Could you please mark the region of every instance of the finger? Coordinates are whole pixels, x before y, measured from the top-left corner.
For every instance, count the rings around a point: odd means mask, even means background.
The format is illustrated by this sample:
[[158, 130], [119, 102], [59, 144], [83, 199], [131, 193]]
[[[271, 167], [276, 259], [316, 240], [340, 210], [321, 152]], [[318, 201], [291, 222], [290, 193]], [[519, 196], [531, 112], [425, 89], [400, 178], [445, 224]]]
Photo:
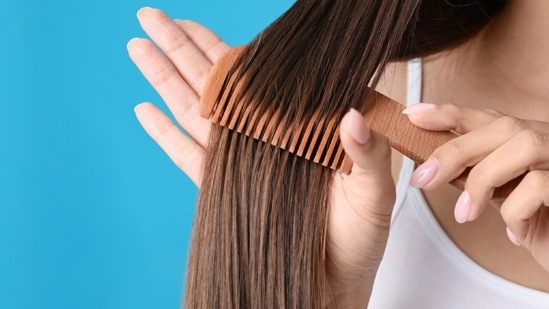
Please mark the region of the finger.
[[453, 131], [462, 134], [478, 129], [489, 124], [505, 114], [488, 109], [482, 110], [468, 108], [449, 103], [443, 104], [434, 104], [418, 103], [407, 108], [402, 112], [407, 114], [411, 122], [418, 127], [429, 130], [438, 131]]
[[[391, 174], [391, 149], [386, 138], [376, 132], [369, 130], [362, 116], [358, 111], [351, 109], [352, 110], [343, 117], [340, 127], [340, 137], [342, 145], [346, 153], [353, 162], [353, 166], [347, 180], [354, 185], [349, 187], [359, 189], [359, 192], [353, 192], [354, 196], [368, 198], [373, 198], [377, 197], [387, 199], [388, 189], [394, 187], [393, 180]], [[377, 209], [386, 214], [390, 214], [391, 209]]]
[[133, 39], [128, 44], [128, 50], [130, 57], [150, 83], [156, 90], [164, 100], [178, 122], [201, 147], [205, 148], [211, 125], [209, 121], [200, 117], [200, 107], [199, 98], [181, 76], [173, 65], [165, 56], [161, 54], [151, 42], [145, 39]]
[[179, 168], [199, 187], [202, 179], [202, 167], [204, 155], [204, 150], [190, 138], [184, 135], [166, 115], [151, 103], [143, 103], [136, 106], [135, 111], [138, 120], [149, 135], [164, 151]]
[[164, 52], [198, 96], [202, 93], [202, 89], [208, 73], [212, 65], [210, 61], [182, 29], [178, 26], [161, 10], [149, 8], [142, 8], [138, 13], [139, 20], [143, 29], [151, 38]]
[[341, 141], [347, 155], [352, 159], [353, 163], [352, 173], [364, 173], [366, 174], [377, 173], [381, 170], [383, 174], [388, 166], [390, 166], [390, 147], [386, 139], [372, 131], [370, 131], [360, 113], [352, 108], [351, 111], [345, 115], [341, 122], [340, 129], [340, 133]]
[[540, 210], [540, 207], [546, 207], [549, 203], [549, 190], [546, 189], [549, 187], [549, 171], [533, 171], [527, 174], [522, 181], [503, 203], [500, 212], [508, 228], [516, 238], [519, 244], [527, 244], [527, 240], [531, 238], [530, 231], [534, 231], [536, 226], [540, 222], [536, 222], [535, 214]]
[[425, 163], [418, 167], [412, 176], [411, 181], [412, 186], [429, 190], [434, 189], [442, 184], [447, 183], [462, 174], [464, 170], [468, 167], [474, 166], [496, 149], [507, 142], [519, 133], [528, 127], [528, 122], [519, 119], [507, 116], [502, 116], [489, 123], [485, 126], [458, 137], [448, 142], [436, 149]]
[[465, 189], [469, 193], [471, 201], [471, 211], [468, 217], [469, 221], [474, 220], [478, 217], [493, 194], [495, 188], [499, 187], [523, 174], [528, 171], [543, 170], [549, 169], [549, 159], [548, 155], [549, 151], [548, 139], [546, 134], [530, 130], [524, 130], [509, 141], [494, 151], [472, 169], [465, 184]]
[[219, 57], [220, 57], [230, 49], [230, 46], [224, 42], [214, 33], [207, 28], [196, 22], [187, 20], [173, 20], [189, 37], [208, 59], [212, 64], [216, 62]]

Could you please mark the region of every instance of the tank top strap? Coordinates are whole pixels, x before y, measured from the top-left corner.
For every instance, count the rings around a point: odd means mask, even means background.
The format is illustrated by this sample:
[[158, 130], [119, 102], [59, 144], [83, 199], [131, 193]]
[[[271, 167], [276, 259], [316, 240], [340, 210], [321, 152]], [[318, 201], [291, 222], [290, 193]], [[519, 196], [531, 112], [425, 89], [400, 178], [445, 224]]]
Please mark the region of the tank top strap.
[[[407, 64], [407, 86], [406, 105], [409, 106], [409, 105], [421, 102], [422, 96], [422, 62], [421, 58], [414, 58], [416, 59], [409, 60]], [[397, 197], [393, 213], [392, 221], [394, 221], [398, 215], [409, 188], [409, 182], [415, 166], [413, 161], [406, 157], [404, 157], [401, 169], [399, 175], [398, 183], [396, 189]]]
[[409, 61], [407, 65], [407, 103], [406, 101], [407, 106], [420, 102], [422, 98], [422, 62], [421, 58], [416, 58]]

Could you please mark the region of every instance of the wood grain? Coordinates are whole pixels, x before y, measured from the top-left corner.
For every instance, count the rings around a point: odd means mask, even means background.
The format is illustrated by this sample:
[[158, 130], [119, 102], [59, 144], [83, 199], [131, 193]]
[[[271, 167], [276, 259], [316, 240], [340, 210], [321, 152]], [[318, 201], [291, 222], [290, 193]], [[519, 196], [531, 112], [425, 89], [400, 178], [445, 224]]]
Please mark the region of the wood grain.
[[[239, 47], [231, 50], [223, 56], [213, 66], [206, 81], [201, 101], [201, 116], [221, 125], [245, 134], [259, 140], [269, 143], [315, 162], [347, 174], [351, 173], [353, 161], [345, 154], [339, 141], [339, 130], [334, 128], [337, 124], [333, 118], [329, 120], [326, 132], [335, 132], [334, 137], [327, 134], [320, 134], [312, 126], [318, 116], [316, 112], [311, 119], [304, 120], [291, 132], [282, 132], [281, 128], [285, 118], [280, 111], [275, 113], [270, 120], [266, 115], [260, 115], [250, 110], [250, 106], [243, 107], [241, 102], [234, 102], [241, 87], [239, 81], [235, 81], [235, 77], [227, 78], [229, 72], [242, 51], [244, 47]], [[402, 112], [405, 109], [403, 105], [377, 92], [369, 100], [364, 102], [364, 118], [371, 129], [387, 137], [392, 147], [418, 164], [424, 163], [437, 148], [456, 137], [454, 133], [446, 131], [442, 132], [430, 131], [414, 126]], [[494, 197], [507, 197], [520, 181], [520, 177], [494, 190]], [[467, 168], [460, 176], [453, 180], [451, 184], [463, 190], [466, 180], [471, 168]], [[243, 123], [236, 123], [237, 118], [246, 119], [249, 113], [253, 114], [251, 123], [255, 126], [247, 128]], [[313, 152], [311, 147], [307, 148], [306, 143], [310, 144], [321, 138], [320, 146]], [[225, 88], [231, 89], [231, 85], [234, 91], [230, 94], [220, 92]], [[243, 117], [238, 117], [240, 113], [244, 113]], [[326, 119], [321, 119], [320, 123], [324, 123]], [[298, 138], [301, 144], [297, 144]]]

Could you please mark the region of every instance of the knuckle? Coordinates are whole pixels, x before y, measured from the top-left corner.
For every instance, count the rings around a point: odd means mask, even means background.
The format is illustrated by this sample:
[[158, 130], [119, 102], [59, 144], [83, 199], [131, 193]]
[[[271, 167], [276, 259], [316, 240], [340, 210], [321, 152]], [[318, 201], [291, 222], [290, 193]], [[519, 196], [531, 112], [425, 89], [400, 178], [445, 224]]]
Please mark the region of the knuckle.
[[523, 181], [524, 185], [525, 185], [533, 191], [540, 192], [546, 191], [549, 185], [549, 172], [538, 170], [537, 170], [529, 172], [524, 178]]
[[518, 118], [506, 115], [501, 117], [497, 120], [501, 130], [504, 132], [511, 134], [515, 134], [519, 132], [525, 128], [525, 122], [522, 120]]
[[186, 35], [182, 33], [178, 33], [176, 36], [175, 34], [171, 35], [172, 38], [168, 44], [166, 50], [164, 51], [168, 54], [172, 54], [184, 48], [190, 44], [190, 38]]
[[464, 108], [456, 104], [448, 103], [441, 104], [444, 111], [444, 117], [448, 118], [449, 122], [450, 120], [455, 131], [462, 132], [466, 131], [464, 124], [466, 123], [467, 113], [463, 113]]
[[161, 144], [164, 138], [166, 138], [173, 129], [174, 129], [175, 125], [169, 121], [163, 121], [162, 123], [158, 124], [158, 125], [152, 137], [157, 143]]
[[169, 81], [171, 77], [175, 75], [177, 73], [175, 68], [171, 65], [166, 65], [158, 70], [153, 76], [151, 80], [151, 84], [156, 88], [161, 86]]
[[440, 160], [440, 159], [447, 158], [459, 158], [463, 150], [462, 144], [455, 140], [451, 140], [437, 149], [433, 154], [435, 156]]
[[205, 52], [207, 54], [219, 46], [220, 46], [221, 42], [221, 40], [217, 37], [212, 37], [205, 43], [203, 49]]
[[483, 109], [484, 112], [489, 115], [494, 117], [495, 118], [499, 118], [507, 116], [506, 114], [500, 111], [495, 110], [491, 109]]
[[522, 146], [531, 151], [534, 151], [539, 150], [544, 148], [544, 147], [547, 143], [547, 137], [546, 135], [531, 129], [525, 129], [527, 130], [523, 130], [520, 134], [519, 137], [523, 144], [524, 145]]
[[467, 178], [468, 187], [477, 191], [481, 188], [493, 188], [493, 184], [489, 175], [488, 171], [480, 164], [472, 169]]
[[205, 70], [203, 71], [198, 72], [198, 74], [195, 80], [198, 90], [199, 88], [199, 93], [201, 93], [209, 73], [209, 72]]

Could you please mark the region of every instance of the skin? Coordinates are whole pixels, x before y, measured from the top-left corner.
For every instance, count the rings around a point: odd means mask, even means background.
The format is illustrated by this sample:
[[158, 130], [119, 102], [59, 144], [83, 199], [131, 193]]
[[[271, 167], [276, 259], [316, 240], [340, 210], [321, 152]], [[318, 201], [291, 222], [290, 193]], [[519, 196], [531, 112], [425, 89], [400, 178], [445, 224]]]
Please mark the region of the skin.
[[[432, 155], [439, 161], [439, 169], [434, 178], [424, 185], [425, 194], [435, 215], [448, 234], [463, 251], [483, 267], [509, 280], [531, 288], [549, 292], [549, 247], [547, 242], [549, 229], [547, 164], [549, 160], [546, 137], [549, 129], [549, 106], [547, 102], [549, 86], [546, 82], [549, 77], [549, 22], [546, 17], [549, 12], [549, 2], [536, 1], [510, 1], [504, 12], [477, 37], [458, 49], [428, 58], [425, 62], [424, 87], [424, 102], [448, 102], [459, 104], [461, 108], [441, 104], [431, 112], [409, 116], [412, 123], [427, 129], [454, 129], [465, 134], [453, 144], [444, 146]], [[476, 165], [466, 187], [471, 199], [470, 212], [462, 226], [452, 219], [458, 212], [452, 207], [461, 193], [443, 184], [466, 165]], [[505, 200], [489, 201], [493, 188], [522, 173], [528, 173], [518, 188]], [[515, 247], [508, 238], [521, 245]], [[514, 234], [508, 237], [507, 228]]]
[[[470, 199], [466, 221], [485, 221], [483, 213], [489, 214], [485, 230], [478, 226], [471, 230], [481, 233], [488, 230], [487, 243], [496, 243], [504, 237], [506, 246], [489, 248], [486, 268], [520, 283], [525, 277], [520, 271], [506, 273], [495, 256], [501, 248], [515, 258], [510, 268], [549, 269], [548, 222], [549, 186], [549, 151], [549, 106], [542, 101], [549, 90], [549, 85], [538, 82], [549, 74], [549, 45], [549, 38], [540, 42], [539, 36], [549, 32], [549, 25], [545, 18], [549, 12], [549, 2], [531, 0], [511, 4], [495, 25], [480, 36], [453, 52], [435, 57], [426, 61], [424, 99], [434, 102], [458, 102], [463, 105], [439, 104], [422, 113], [410, 114], [410, 120], [418, 126], [433, 130], [455, 130], [464, 134], [455, 142], [462, 146], [445, 145], [432, 154], [437, 167], [433, 176], [422, 183], [434, 214], [453, 240], [470, 256], [484, 256], [474, 236], [467, 232], [459, 232], [462, 227], [453, 220], [454, 206], [458, 193], [444, 185], [466, 166], [477, 164], [465, 187]], [[341, 122], [341, 141], [346, 151], [355, 163], [351, 175], [336, 174], [331, 191], [331, 204], [329, 216], [327, 255], [334, 294], [340, 307], [366, 306], [377, 270], [385, 249], [395, 192], [391, 168], [391, 151], [385, 138], [371, 131], [355, 111], [350, 111]], [[164, 53], [160, 52], [148, 39], [133, 39], [127, 44], [130, 57], [165, 101], [176, 120], [189, 135], [185, 136], [168, 117], [151, 103], [141, 103], [135, 110], [138, 119], [144, 128], [181, 170], [200, 186], [204, 151], [210, 128], [209, 121], [198, 117], [199, 100], [205, 78], [211, 66], [229, 47], [206, 28], [189, 21], [173, 21], [158, 9], [141, 9], [138, 16], [143, 29]], [[492, 188], [525, 172], [527, 176], [511, 196], [495, 208], [486, 208]], [[394, 71], [392, 87], [380, 90], [397, 99], [404, 93], [401, 73]], [[520, 37], [521, 42], [510, 41], [509, 32], [541, 31]], [[530, 118], [538, 117], [537, 121], [520, 120], [484, 108], [499, 110], [517, 117]], [[506, 237], [506, 225], [521, 247], [513, 245]], [[452, 65], [461, 68], [458, 72], [469, 76], [448, 74], [447, 68]], [[496, 81], [481, 76], [482, 72], [501, 73]], [[547, 271], [535, 278], [539, 284], [549, 282]], [[518, 26], [536, 20], [541, 28]], [[525, 66], [536, 69], [539, 78], [531, 77]], [[525, 108], [516, 102], [531, 102], [532, 108]], [[509, 62], [510, 57], [524, 57], [524, 61]], [[536, 57], [526, 54], [536, 52]], [[547, 70], [538, 69], [542, 64]], [[464, 214], [463, 204], [459, 213]], [[464, 92], [467, 86], [473, 90]], [[490, 52], [498, 57], [489, 57]]]
[[[549, 107], [545, 99], [549, 94], [549, 86], [545, 82], [549, 76], [549, 65], [547, 53], [549, 49], [548, 22], [545, 17], [549, 12], [548, 3], [543, 1], [511, 1], [503, 12], [485, 31], [462, 47], [424, 59], [423, 90], [423, 102], [451, 102], [473, 110], [439, 104], [435, 109], [422, 114], [410, 115], [410, 120], [420, 127], [437, 130], [457, 129], [466, 134], [454, 144], [443, 146], [433, 156], [441, 160], [438, 171], [433, 179], [423, 186], [424, 194], [441, 226], [460, 249], [481, 266], [503, 278], [533, 289], [549, 292], [549, 282], [547, 244], [547, 183], [544, 163], [548, 161], [543, 140], [540, 144], [541, 150], [536, 150], [538, 137], [545, 139], [549, 117]], [[459, 174], [464, 165], [474, 165], [476, 160], [479, 164], [466, 187], [472, 196], [471, 216], [464, 225], [456, 222], [454, 206], [462, 192], [444, 183], [451, 173]], [[511, 173], [533, 171], [506, 201], [487, 200], [496, 179], [487, 179], [513, 169]], [[378, 89], [401, 103], [405, 101], [406, 64], [396, 64], [387, 69], [384, 88]], [[511, 242], [506, 232], [507, 226], [515, 233], [523, 233], [528, 228], [527, 236], [520, 236], [518, 248]], [[400, 157], [393, 161], [399, 165]]]

